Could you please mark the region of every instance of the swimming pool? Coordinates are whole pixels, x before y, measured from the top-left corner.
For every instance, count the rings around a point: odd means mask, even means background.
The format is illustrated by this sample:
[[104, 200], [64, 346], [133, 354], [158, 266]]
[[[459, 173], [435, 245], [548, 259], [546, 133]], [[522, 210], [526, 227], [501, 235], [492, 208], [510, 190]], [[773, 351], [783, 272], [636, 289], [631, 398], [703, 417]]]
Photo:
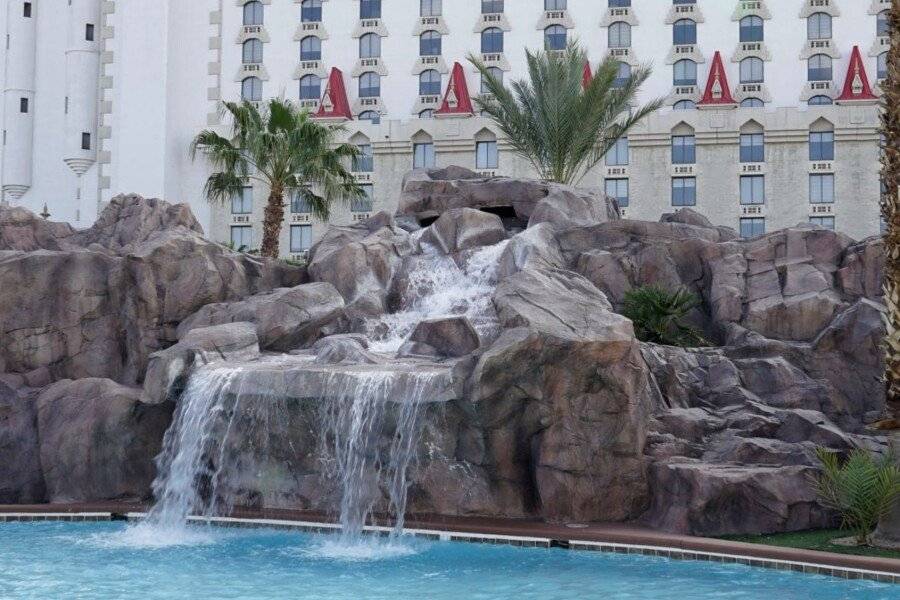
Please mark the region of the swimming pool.
[[[672, 598], [678, 600], [732, 599], [825, 600], [876, 600], [897, 598], [899, 586], [865, 581], [852, 581], [730, 564], [671, 560], [662, 558], [577, 551], [416, 540], [351, 549], [336, 546], [330, 537], [275, 530], [191, 528], [189, 536], [166, 537], [119, 522], [82, 523], [39, 522], [0, 524], [0, 598], [158, 599], [183, 598], [343, 600], [348, 599], [462, 599], [507, 600], [598, 598], [619, 600]], [[173, 541], [186, 542], [180, 545], [164, 545]]]

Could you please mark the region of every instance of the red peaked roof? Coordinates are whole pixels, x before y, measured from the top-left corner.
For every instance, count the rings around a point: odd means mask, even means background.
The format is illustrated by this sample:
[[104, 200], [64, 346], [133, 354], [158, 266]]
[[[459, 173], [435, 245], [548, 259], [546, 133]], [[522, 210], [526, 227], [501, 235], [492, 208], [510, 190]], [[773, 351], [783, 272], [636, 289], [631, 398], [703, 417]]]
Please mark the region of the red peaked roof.
[[434, 114], [436, 117], [465, 116], [469, 116], [474, 115], [474, 109], [468, 89], [464, 71], [462, 65], [456, 61], [452, 70], [451, 75], [443, 101], [440, 107]]
[[698, 105], [703, 106], [727, 106], [737, 104], [732, 96], [720, 52], [716, 50], [712, 63], [710, 72], [704, 94]]
[[591, 71], [590, 63], [586, 62], [584, 66], [583, 76], [583, 80], [582, 85], [585, 90], [588, 87], [593, 78], [592, 69]]
[[318, 111], [314, 114], [314, 118], [331, 119], [342, 119], [351, 120], [352, 116], [344, 84], [342, 71], [335, 67], [331, 71], [326, 88], [320, 103]]
[[877, 100], [877, 97], [873, 94], [869, 83], [860, 51], [858, 46], [854, 46], [851, 57], [842, 93], [835, 101], [839, 102], [870, 101]]

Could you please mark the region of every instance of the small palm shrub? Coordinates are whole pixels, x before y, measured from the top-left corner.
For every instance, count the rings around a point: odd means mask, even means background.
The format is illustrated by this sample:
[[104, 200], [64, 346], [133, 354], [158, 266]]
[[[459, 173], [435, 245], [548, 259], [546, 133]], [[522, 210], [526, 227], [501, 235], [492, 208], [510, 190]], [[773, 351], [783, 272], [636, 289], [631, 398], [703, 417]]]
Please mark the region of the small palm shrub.
[[868, 450], [854, 449], [845, 460], [841, 461], [839, 455], [824, 448], [818, 448], [816, 452], [823, 469], [821, 475], [815, 478], [813, 483], [822, 504], [839, 512], [842, 519], [841, 528], [851, 530], [859, 544], [866, 544], [879, 519], [888, 513], [900, 492], [900, 472], [891, 453], [878, 457]]
[[690, 311], [700, 305], [700, 299], [694, 294], [683, 288], [671, 292], [654, 284], [631, 289], [625, 294], [623, 315], [633, 321], [636, 335], [641, 341], [674, 346], [704, 346], [709, 344], [696, 329], [682, 322]]

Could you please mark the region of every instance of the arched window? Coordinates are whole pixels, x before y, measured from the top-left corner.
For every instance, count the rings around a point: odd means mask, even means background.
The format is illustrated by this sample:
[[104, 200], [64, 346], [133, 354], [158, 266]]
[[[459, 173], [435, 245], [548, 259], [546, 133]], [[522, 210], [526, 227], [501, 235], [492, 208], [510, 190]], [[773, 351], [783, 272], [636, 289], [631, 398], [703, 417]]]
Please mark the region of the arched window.
[[321, 59], [321, 40], [317, 37], [313, 36], [309, 36], [301, 39], [301, 60], [306, 61], [315, 61]]
[[359, 121], [369, 121], [375, 124], [380, 123], [380, 117], [379, 113], [369, 110], [371, 111], [362, 111], [358, 116]]
[[322, 5], [321, 0], [303, 0], [301, 7], [301, 22], [321, 22], [322, 18]]
[[742, 108], [763, 108], [764, 104], [763, 100], [754, 97], [752, 98], [747, 98], [741, 101], [740, 106]]
[[764, 39], [764, 23], [762, 18], [755, 15], [743, 17], [740, 21], [740, 42], [762, 42]]
[[321, 95], [321, 79], [316, 75], [311, 74], [305, 76], [300, 79], [300, 100], [318, 100]]
[[812, 14], [807, 20], [808, 36], [808, 40], [829, 39], [832, 37], [832, 18], [829, 14], [820, 12]]
[[380, 97], [380, 77], [377, 73], [371, 72], [366, 72], [361, 75], [359, 81], [359, 97], [365, 98]]
[[890, 32], [889, 19], [888, 21], [889, 10], [882, 10], [877, 16], [876, 34], [880, 37], [883, 36], [888, 36]]
[[262, 100], [262, 81], [256, 77], [249, 77], [242, 80], [241, 94], [242, 100], [257, 102]]
[[421, 111], [418, 115], [420, 119], [433, 119], [434, 117], [434, 110], [432, 109], [426, 109]]
[[689, 100], [682, 100], [677, 102], [673, 106], [673, 110], [692, 110], [696, 109], [696, 102]]
[[488, 28], [481, 32], [481, 53], [502, 53], [504, 50], [504, 32], [498, 28]]
[[764, 64], [761, 58], [755, 57], [750, 57], [743, 59], [740, 63], [740, 83], [762, 83], [764, 80]]
[[832, 105], [833, 101], [830, 97], [822, 95], [812, 96], [808, 101], [808, 105], [813, 106]]
[[876, 73], [877, 79], [881, 80], [886, 78], [888, 74], [887, 63], [887, 52], [883, 52], [877, 56], [877, 64]]
[[551, 25], [545, 29], [544, 35], [545, 41], [545, 46], [547, 50], [565, 50], [567, 43], [567, 31], [562, 25]]
[[431, 30], [423, 33], [420, 37], [420, 56], [439, 56], [441, 53], [441, 34], [436, 31]]
[[[496, 67], [488, 67], [487, 72], [496, 80], [502, 85], [504, 77], [504, 73], [500, 68]], [[482, 75], [481, 82], [481, 94], [491, 93], [490, 92], [486, 84], [487, 79]]]
[[360, 37], [359, 46], [359, 58], [375, 58], [381, 56], [381, 37], [374, 33], [366, 33]]
[[436, 158], [433, 140], [428, 134], [421, 131], [412, 137], [414, 158], [413, 165], [414, 168], [433, 168], [436, 163]]
[[673, 44], [678, 45], [695, 44], [697, 40], [696, 22], [690, 19], [680, 19], [674, 23], [673, 30]]
[[630, 64], [623, 62], [618, 63], [617, 73], [612, 85], [613, 88], [623, 88], [628, 82], [632, 73], [632, 69]]
[[809, 161], [829, 161], [834, 160], [835, 155], [834, 140], [834, 125], [823, 117], [810, 124], [809, 139]]
[[757, 163], [765, 161], [765, 141], [764, 130], [760, 124], [751, 120], [740, 128], [740, 145], [739, 158], [741, 163]]
[[438, 71], [431, 69], [422, 72], [419, 77], [419, 94], [422, 96], [438, 96], [441, 92], [441, 76]]
[[442, 0], [420, 0], [420, 16], [427, 17], [440, 16], [442, 13]]
[[264, 8], [262, 3], [256, 0], [254, 0], [245, 4], [243, 8], [243, 22], [244, 26], [255, 26], [262, 25], [264, 21]]
[[832, 69], [832, 60], [830, 56], [823, 54], [812, 55], [808, 61], [808, 81], [831, 81], [833, 76]]
[[678, 60], [674, 65], [674, 75], [673, 82], [675, 86], [692, 86], [697, 84], [697, 66], [694, 61], [687, 59]]
[[567, 0], [544, 0], [544, 6], [546, 11], [555, 10], [567, 10]]
[[629, 23], [619, 21], [611, 24], [608, 29], [608, 48], [629, 48], [631, 45], [631, 27]]
[[244, 64], [258, 64], [263, 62], [263, 44], [260, 39], [253, 38], [243, 42], [242, 53], [242, 59]]

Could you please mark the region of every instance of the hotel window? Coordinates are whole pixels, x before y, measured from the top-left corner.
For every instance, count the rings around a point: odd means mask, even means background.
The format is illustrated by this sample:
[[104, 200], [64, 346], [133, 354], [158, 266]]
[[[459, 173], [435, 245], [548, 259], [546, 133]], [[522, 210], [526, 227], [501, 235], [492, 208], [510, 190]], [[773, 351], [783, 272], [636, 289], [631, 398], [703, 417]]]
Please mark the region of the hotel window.
[[883, 52], [877, 56], [876, 75], [877, 79], [881, 80], [886, 78], [888, 73], [887, 64], [887, 52]]
[[374, 33], [367, 33], [360, 37], [359, 46], [359, 58], [375, 58], [381, 56], [381, 37]]
[[312, 242], [312, 225], [291, 225], [290, 232], [290, 253], [302, 253], [307, 251], [311, 248]]
[[481, 53], [502, 53], [504, 49], [504, 34], [502, 30], [498, 28], [488, 28], [481, 32]]
[[696, 102], [689, 100], [680, 100], [673, 105], [673, 110], [692, 110], [696, 109]]
[[442, 0], [421, 0], [420, 5], [420, 16], [425, 17], [429, 17], [440, 16], [442, 13]]
[[26, 113], [26, 115], [29, 111], [29, 99], [27, 98], [20, 98], [20, 113]]
[[481, 10], [482, 14], [493, 14], [502, 13], [504, 10], [504, 0], [482, 0], [481, 5]]
[[240, 193], [235, 194], [232, 196], [231, 209], [231, 214], [251, 214], [252, 212], [253, 201], [252, 194], [252, 187], [243, 187]]
[[810, 217], [809, 222], [813, 225], [821, 227], [826, 229], [833, 230], [835, 229], [835, 217]]
[[629, 146], [627, 137], [620, 137], [610, 149], [605, 156], [605, 164], [608, 166], [625, 166], [629, 164]]
[[825, 13], [813, 13], [807, 20], [808, 39], [813, 40], [830, 39], [832, 36], [832, 17]]
[[832, 81], [832, 61], [831, 57], [823, 54], [818, 54], [811, 57], [808, 61], [808, 81], [814, 82], [817, 81]]
[[739, 38], [740, 42], [760, 42], [764, 41], [764, 22], [762, 18], [756, 15], [752, 15], [742, 18], [740, 22]]
[[414, 152], [414, 168], [431, 168], [435, 166], [436, 160], [434, 144], [430, 142], [425, 143], [416, 143], [413, 148]]
[[433, 69], [422, 72], [419, 77], [419, 96], [439, 96], [441, 93], [441, 76], [438, 71]]
[[811, 204], [830, 204], [834, 202], [834, 174], [811, 174], [809, 177], [809, 195]]
[[757, 98], [747, 98], [742, 100], [740, 104], [740, 108], [764, 108], [764, 103], [761, 99]]
[[441, 34], [434, 30], [424, 32], [420, 37], [420, 56], [439, 56], [441, 53]]
[[291, 212], [294, 214], [308, 214], [312, 212], [312, 208], [307, 197], [298, 191], [293, 196], [291, 200]]
[[674, 23], [673, 30], [673, 45], [682, 45], [695, 44], [697, 40], [696, 22], [690, 19], [680, 19]]
[[693, 177], [676, 177], [672, 179], [672, 206], [679, 207], [696, 205], [696, 179]]
[[[490, 75], [500, 84], [503, 84], [504, 77], [504, 73], [501, 68], [495, 67], [488, 67], [487, 70]], [[487, 85], [487, 78], [482, 74], [481, 81], [481, 89], [480, 87], [481, 94], [491, 93]]]
[[889, 10], [882, 10], [877, 16], [876, 35], [880, 37], [884, 36], [888, 36], [890, 34], [889, 15]]
[[23, 17], [26, 18], [31, 18], [32, 14], [32, 2], [24, 2], [23, 5]]
[[834, 132], [811, 132], [809, 135], [809, 161], [827, 161], [834, 160]]
[[765, 204], [765, 193], [764, 176], [760, 175], [755, 175], [751, 176], [740, 176], [740, 205], [760, 205]]
[[629, 204], [629, 179], [605, 179], [605, 192], [607, 197], [615, 199], [620, 208], [627, 208]]
[[740, 163], [753, 163], [764, 162], [764, 133], [740, 134]]
[[674, 75], [673, 80], [674, 86], [693, 86], [697, 84], [697, 65], [693, 60], [683, 59], [675, 62], [673, 69]]
[[305, 76], [300, 79], [300, 100], [319, 100], [321, 96], [321, 79], [316, 75], [311, 74]]
[[252, 226], [231, 226], [231, 244], [234, 249], [238, 251], [246, 251], [252, 248]]
[[546, 50], [565, 50], [567, 43], [567, 31], [562, 25], [552, 25], [546, 28], [544, 33], [545, 43]]
[[321, 22], [322, 18], [322, 5], [321, 0], [303, 0], [301, 7], [301, 22]]
[[262, 101], [262, 81], [256, 77], [249, 77], [242, 80], [241, 96], [242, 100], [254, 102]]
[[623, 62], [619, 62], [616, 76], [611, 86], [615, 89], [619, 89], [625, 87], [628, 83], [631, 77], [632, 69], [630, 64]]
[[498, 146], [496, 141], [480, 141], [476, 143], [476, 168], [482, 170], [493, 169], [497, 169], [499, 163]]
[[368, 110], [361, 112], [358, 116], [358, 120], [363, 121], [368, 121], [374, 124], [380, 124], [380, 114], [375, 111]]
[[812, 106], [831, 105], [833, 104], [833, 100], [830, 97], [821, 95], [811, 97], [808, 101], [808, 105]]
[[609, 8], [614, 8], [631, 7], [631, 0], [609, 0], [608, 4]]
[[374, 197], [374, 186], [371, 184], [364, 184], [360, 185], [364, 195], [361, 197], [351, 199], [351, 212], [362, 213], [372, 212]]
[[352, 172], [369, 173], [374, 171], [374, 162], [373, 149], [371, 144], [361, 144], [357, 146], [360, 154], [352, 159]]
[[81, 146], [82, 150], [91, 150], [91, 133], [87, 132], [83, 132], [81, 135]]
[[253, 38], [244, 42], [242, 48], [242, 60], [244, 64], [258, 64], [263, 62], [263, 44], [260, 39]]
[[631, 27], [628, 23], [622, 22], [615, 22], [610, 25], [608, 29], [608, 48], [629, 48], [631, 45]]
[[360, 19], [372, 19], [381, 18], [381, 0], [361, 0], [360, 5]]
[[743, 59], [740, 63], [740, 83], [762, 83], [764, 80], [764, 64], [761, 58], [754, 57], [750, 57]]
[[244, 26], [258, 26], [263, 24], [264, 20], [264, 12], [263, 4], [257, 0], [254, 0], [244, 5], [243, 10], [243, 22]]
[[366, 72], [361, 75], [359, 81], [359, 97], [364, 98], [380, 97], [380, 77], [377, 73], [371, 72]]
[[95, 41], [95, 28], [94, 24], [89, 23], [85, 25], [85, 41]]
[[546, 11], [555, 10], [567, 10], [567, 0], [544, 0], [544, 7]]
[[765, 218], [755, 217], [753, 218], [740, 218], [740, 234], [742, 238], [753, 238], [765, 234]]
[[307, 36], [301, 40], [301, 61], [314, 61], [321, 60], [321, 40], [315, 36]]
[[672, 137], [672, 141], [671, 158], [672, 164], [695, 164], [696, 158], [695, 137], [692, 135], [678, 135]]

